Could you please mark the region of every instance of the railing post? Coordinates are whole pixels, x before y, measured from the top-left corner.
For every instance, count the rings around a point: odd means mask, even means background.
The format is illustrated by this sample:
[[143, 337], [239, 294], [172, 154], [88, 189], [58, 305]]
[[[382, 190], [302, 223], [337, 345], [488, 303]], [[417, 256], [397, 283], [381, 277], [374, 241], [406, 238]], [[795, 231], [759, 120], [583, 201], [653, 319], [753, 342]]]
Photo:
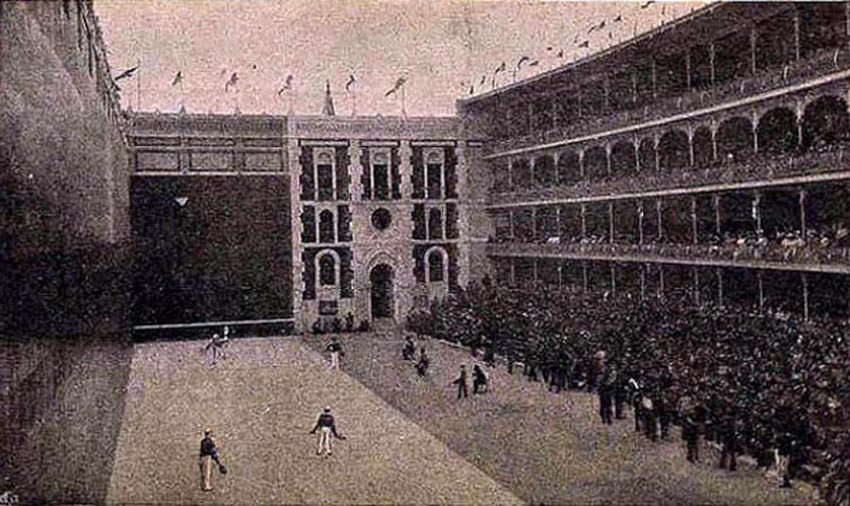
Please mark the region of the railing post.
[[657, 224], [657, 233], [658, 241], [662, 242], [664, 238], [663, 231], [662, 205], [662, 202], [659, 198], [655, 201]]
[[800, 190], [799, 195], [799, 207], [800, 213], [801, 233], [801, 237], [805, 240], [807, 233], [807, 220], [805, 204], [806, 204], [806, 190]]
[[638, 206], [638, 225], [639, 245], [643, 245], [644, 241], [644, 235], [643, 228], [644, 216], [643, 201], [639, 201]]
[[722, 237], [721, 218], [721, 198], [719, 194], [713, 194], [713, 203], [715, 218], [715, 226], [716, 235], [720, 238]]
[[757, 271], [758, 292], [759, 314], [764, 314], [764, 301], [763, 278], [763, 271]]
[[697, 205], [696, 198], [692, 196], [690, 200], [691, 213], [692, 233], [692, 241], [694, 245], [698, 244], [698, 232], [697, 209]]
[[794, 14], [793, 18], [794, 38], [794, 57], [795, 61], [799, 60], [801, 56], [801, 50], [800, 27], [800, 19], [799, 10], [796, 4], [792, 3]]
[[756, 49], [757, 47], [757, 38], [758, 34], [755, 26], [752, 26], [750, 30], [750, 44], [751, 66], [751, 72], [754, 76], [757, 71]]
[[699, 306], [700, 304], [700, 294], [699, 273], [697, 267], [692, 267], [693, 279], [694, 305]]
[[610, 265], [611, 287], [611, 292], [612, 294], [616, 292], [616, 283], [615, 266], [613, 262], [611, 262]]
[[609, 226], [609, 243], [613, 244], [614, 242], [615, 229], [614, 220], [614, 211], [613, 202], [609, 200], [608, 204]]
[[587, 293], [588, 289], [588, 280], [587, 263], [583, 261], [582, 264], [582, 274], [583, 292]]
[[722, 269], [718, 267], [716, 271], [717, 278], [718, 284], [718, 307], [723, 307], [724, 304], [723, 299], [724, 294], [723, 291], [723, 280]]
[[802, 286], [803, 302], [803, 309], [804, 321], [809, 322], [809, 302], [808, 279], [805, 273], [801, 273]]
[[581, 238], [586, 240], [586, 231], [587, 233], [586, 224], [586, 204], [582, 203], [580, 206], [581, 233]]

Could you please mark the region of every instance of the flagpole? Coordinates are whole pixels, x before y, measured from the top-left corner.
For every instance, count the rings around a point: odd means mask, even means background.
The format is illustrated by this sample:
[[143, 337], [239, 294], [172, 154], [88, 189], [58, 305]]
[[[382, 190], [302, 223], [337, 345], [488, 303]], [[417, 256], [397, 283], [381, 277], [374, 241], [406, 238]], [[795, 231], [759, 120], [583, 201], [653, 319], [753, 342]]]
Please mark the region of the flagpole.
[[352, 85], [351, 101], [352, 103], [352, 117], [356, 116], [356, 85]]
[[401, 99], [402, 113], [402, 117], [406, 117], [405, 100], [405, 83], [402, 83], [401, 88]]
[[137, 77], [136, 75], [137, 81], [137, 111], [141, 113], [141, 69], [140, 58], [137, 57]]
[[181, 73], [181, 78], [179, 82], [180, 90], [180, 101], [181, 109], [185, 110], [185, 98], [183, 80], [182, 75]]

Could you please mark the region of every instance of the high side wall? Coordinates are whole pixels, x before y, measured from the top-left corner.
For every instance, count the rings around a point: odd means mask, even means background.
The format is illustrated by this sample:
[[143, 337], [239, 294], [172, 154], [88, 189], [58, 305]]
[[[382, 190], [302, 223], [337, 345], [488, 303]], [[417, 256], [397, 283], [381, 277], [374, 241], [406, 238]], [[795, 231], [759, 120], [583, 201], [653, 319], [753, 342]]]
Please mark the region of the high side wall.
[[112, 449], [120, 423], [131, 349], [126, 342], [129, 251], [128, 167], [126, 147], [120, 127], [121, 117], [105, 56], [105, 50], [90, 1], [62, 2], [0, 2], [0, 429], [0, 488], [16, 493], [25, 502], [97, 502], [102, 500], [111, 467]]

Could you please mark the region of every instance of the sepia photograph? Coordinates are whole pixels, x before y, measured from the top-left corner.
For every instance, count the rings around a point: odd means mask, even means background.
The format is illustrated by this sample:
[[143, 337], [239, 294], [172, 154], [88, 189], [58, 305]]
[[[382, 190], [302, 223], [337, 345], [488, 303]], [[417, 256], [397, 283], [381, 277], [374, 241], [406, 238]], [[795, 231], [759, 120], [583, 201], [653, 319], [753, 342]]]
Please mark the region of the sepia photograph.
[[850, 1], [282, 0], [0, 0], [0, 505], [229, 506], [328, 505], [630, 505], [850, 506]]

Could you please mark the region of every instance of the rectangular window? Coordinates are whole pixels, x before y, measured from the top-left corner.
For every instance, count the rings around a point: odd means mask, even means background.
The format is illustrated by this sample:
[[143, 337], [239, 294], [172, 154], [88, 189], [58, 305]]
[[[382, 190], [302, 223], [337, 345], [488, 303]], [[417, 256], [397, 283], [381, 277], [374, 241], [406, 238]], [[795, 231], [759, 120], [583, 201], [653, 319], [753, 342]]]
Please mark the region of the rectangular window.
[[442, 165], [430, 163], [427, 166], [427, 199], [442, 199]]
[[333, 167], [330, 165], [317, 165], [319, 200], [333, 200], [334, 196]]
[[385, 164], [375, 164], [373, 166], [374, 182], [373, 180], [374, 188], [374, 198], [377, 200], [389, 200], [389, 181], [388, 166]]

